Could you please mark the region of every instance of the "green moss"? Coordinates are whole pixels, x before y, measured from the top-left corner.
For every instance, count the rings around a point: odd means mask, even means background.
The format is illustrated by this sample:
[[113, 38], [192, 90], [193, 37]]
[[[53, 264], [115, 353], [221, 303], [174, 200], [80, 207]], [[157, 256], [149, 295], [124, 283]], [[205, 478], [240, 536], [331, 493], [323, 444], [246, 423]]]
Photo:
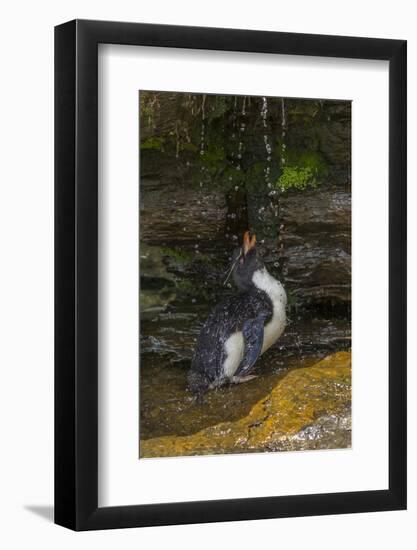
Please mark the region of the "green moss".
[[307, 152], [304, 152], [299, 155], [298, 164], [303, 167], [308, 168], [314, 173], [318, 176], [323, 176], [328, 173], [327, 166], [322, 156], [319, 152], [315, 151], [311, 151]]
[[152, 149], [161, 150], [163, 149], [164, 139], [160, 137], [150, 137], [140, 142], [140, 149], [143, 150], [147, 150]]
[[194, 152], [194, 153], [198, 151], [198, 147], [194, 144], [190, 142], [184, 142], [186, 143], [181, 143], [180, 150], [183, 151], [189, 151]]
[[214, 145], [209, 145], [209, 147], [203, 151], [202, 157], [202, 161], [204, 165], [210, 166], [219, 162], [225, 161], [225, 152], [224, 147], [218, 146]]
[[296, 150], [286, 150], [284, 155], [285, 165], [282, 170], [281, 174], [275, 183], [277, 188], [284, 192], [292, 189], [302, 191], [310, 187], [315, 188], [319, 186], [328, 171], [326, 163], [320, 153], [315, 151], [305, 152], [300, 152]]
[[276, 184], [282, 191], [286, 191], [290, 189], [304, 190], [308, 187], [317, 187], [318, 183], [315, 175], [313, 171], [309, 168], [289, 167], [285, 167], [281, 175], [277, 180]]
[[180, 265], [188, 264], [192, 262], [208, 263], [212, 263], [211, 257], [207, 255], [202, 253], [196, 254], [193, 252], [189, 252], [179, 248], [161, 247], [162, 254], [175, 262]]
[[162, 254], [171, 258], [177, 262], [182, 264], [191, 262], [192, 260], [192, 254], [188, 253], [183, 250], [177, 248], [161, 247], [161, 250]]

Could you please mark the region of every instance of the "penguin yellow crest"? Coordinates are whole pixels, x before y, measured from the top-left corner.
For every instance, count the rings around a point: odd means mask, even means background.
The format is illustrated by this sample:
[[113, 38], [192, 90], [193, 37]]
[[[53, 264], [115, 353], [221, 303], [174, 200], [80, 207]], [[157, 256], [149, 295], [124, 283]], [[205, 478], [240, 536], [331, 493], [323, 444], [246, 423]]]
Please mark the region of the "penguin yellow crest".
[[247, 231], [244, 233], [243, 242], [243, 246], [244, 254], [246, 255], [248, 251], [255, 247], [256, 243], [256, 235], [251, 236], [250, 238], [250, 233], [251, 232]]

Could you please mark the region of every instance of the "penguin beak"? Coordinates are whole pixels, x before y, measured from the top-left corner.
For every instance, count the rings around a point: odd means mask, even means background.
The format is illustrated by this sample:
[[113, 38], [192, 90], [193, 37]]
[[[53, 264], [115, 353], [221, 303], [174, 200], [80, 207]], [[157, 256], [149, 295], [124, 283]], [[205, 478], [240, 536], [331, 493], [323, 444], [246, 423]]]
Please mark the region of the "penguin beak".
[[250, 250], [254, 248], [256, 244], [256, 237], [255, 233], [252, 237], [250, 237], [250, 233], [251, 232], [247, 231], [244, 233], [243, 240], [243, 247], [242, 245], [243, 252], [245, 256], [249, 251]]
[[237, 263], [242, 256], [242, 251], [233, 263], [227, 274], [227, 276], [223, 284], [225, 286], [227, 283]]
[[250, 250], [254, 248], [256, 244], [256, 235], [250, 236], [250, 231], [245, 231], [243, 238], [243, 242], [240, 254], [235, 260], [229, 270], [226, 278], [223, 285], [226, 285], [236, 265], [239, 260], [242, 264], [246, 255]]

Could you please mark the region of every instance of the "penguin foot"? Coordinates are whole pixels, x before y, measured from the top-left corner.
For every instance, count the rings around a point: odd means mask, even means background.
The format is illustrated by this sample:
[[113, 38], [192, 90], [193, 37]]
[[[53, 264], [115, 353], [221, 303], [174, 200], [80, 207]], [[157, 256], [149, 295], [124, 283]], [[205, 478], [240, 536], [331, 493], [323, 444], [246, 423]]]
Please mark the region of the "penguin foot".
[[189, 398], [191, 405], [200, 405], [204, 404], [204, 394], [202, 393], [197, 393], [199, 394], [194, 394], [193, 396]]
[[237, 384], [243, 383], [249, 381], [258, 377], [258, 375], [248, 375], [246, 376], [234, 376], [231, 380], [232, 383]]

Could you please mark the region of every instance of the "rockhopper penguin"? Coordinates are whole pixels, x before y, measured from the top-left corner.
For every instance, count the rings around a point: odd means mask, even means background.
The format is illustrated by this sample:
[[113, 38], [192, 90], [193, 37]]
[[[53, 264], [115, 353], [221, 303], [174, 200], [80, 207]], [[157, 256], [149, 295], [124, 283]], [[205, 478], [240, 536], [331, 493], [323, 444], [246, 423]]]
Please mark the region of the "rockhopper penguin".
[[281, 283], [269, 274], [256, 250], [256, 235], [250, 237], [248, 230], [244, 235], [242, 247], [235, 249], [230, 270], [226, 282], [231, 274], [239, 292], [220, 303], [212, 310], [198, 337], [188, 377], [189, 386], [194, 395], [199, 398], [208, 390], [225, 384], [242, 382], [254, 378], [250, 374], [258, 357], [273, 345], [283, 333], [286, 322], [286, 307], [287, 299], [285, 291]]

